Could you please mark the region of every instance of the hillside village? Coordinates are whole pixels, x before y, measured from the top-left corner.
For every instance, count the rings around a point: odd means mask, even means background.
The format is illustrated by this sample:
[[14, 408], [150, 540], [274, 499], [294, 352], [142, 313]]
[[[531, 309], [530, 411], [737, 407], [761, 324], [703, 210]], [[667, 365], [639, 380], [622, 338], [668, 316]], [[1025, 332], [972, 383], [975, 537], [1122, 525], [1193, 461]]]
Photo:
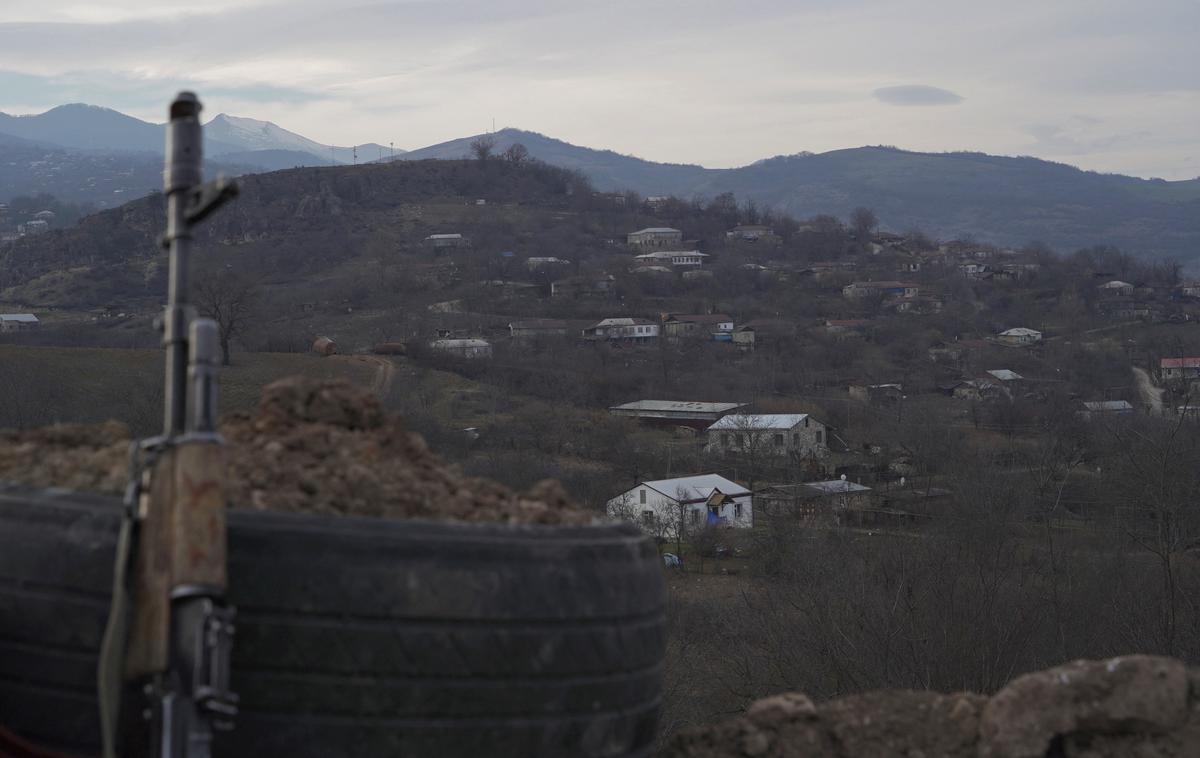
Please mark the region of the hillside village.
[[[1140, 649], [1188, 658], [1198, 651], [1195, 558], [1200, 530], [1193, 503], [1200, 486], [1200, 331], [1200, 290], [1172, 261], [1140, 260], [1109, 247], [1057, 252], [1035, 242], [1016, 249], [880, 227], [871, 210], [796, 220], [727, 195], [687, 199], [596, 191], [582, 176], [508, 152], [463, 160], [293, 170], [243, 177], [241, 198], [204, 226], [195, 249], [197, 309], [218, 317], [226, 345], [222, 406], [236, 412], [252, 406], [262, 385], [288, 373], [348, 380], [368, 388], [462, 472], [526, 489], [552, 477], [581, 505], [639, 525], [658, 545], [671, 590], [662, 735], [741, 709], [756, 697], [802, 684], [817, 698], [876, 687], [995, 690], [1015, 671]], [[161, 423], [161, 336], [153, 330], [166, 277], [159, 245], [164, 202], [156, 195], [0, 244], [0, 429], [119, 419], [136, 434], [153, 434]]]
[[[1200, 290], [1168, 262], [1144, 262], [1103, 247], [1060, 256], [1035, 243], [1018, 250], [880, 229], [867, 208], [846, 222], [827, 216], [797, 221], [724, 196], [691, 200], [595, 192], [580, 176], [507, 155], [474, 160], [288, 171], [248, 178], [244, 200], [213, 230], [202, 257], [213, 277], [255, 295], [253, 317], [235, 325], [237, 349], [303, 351], [318, 340], [320, 354], [374, 353], [425, 370], [447, 371], [507, 395], [570, 405], [572, 415], [605, 414], [644, 442], [636, 464], [611, 449], [586, 464], [570, 452], [591, 446], [567, 433], [520, 430], [497, 413], [469, 418], [460, 406], [412, 414], [433, 439], [453, 439], [460, 422], [471, 438], [460, 451], [468, 468], [494, 458], [491, 446], [551, 452], [534, 470], [577, 483], [576, 495], [613, 513], [627, 489], [663, 477], [739, 483], [756, 492], [788, 488], [801, 510], [827, 523], [902, 522], [928, 516], [952, 490], [936, 474], [939, 465], [907, 440], [913, 424], [959, 430], [987, 450], [1034, 438], [1050, 421], [1106, 421], [1123, 414], [1192, 415], [1188, 381], [1198, 373]], [[162, 273], [151, 244], [157, 198], [89, 218], [72, 230], [12, 241], [4, 253], [5, 338], [33, 344], [79, 344], [82, 339], [152, 346], [147, 326]], [[709, 492], [673, 519], [653, 508], [634, 514], [662, 536], [710, 523], [751, 526], [752, 508], [708, 502]], [[101, 245], [114, 213], [127, 229], [123, 242], [107, 251]], [[530, 466], [499, 466], [494, 475], [513, 477]], [[74, 262], [66, 275], [45, 273], [56, 263]]]

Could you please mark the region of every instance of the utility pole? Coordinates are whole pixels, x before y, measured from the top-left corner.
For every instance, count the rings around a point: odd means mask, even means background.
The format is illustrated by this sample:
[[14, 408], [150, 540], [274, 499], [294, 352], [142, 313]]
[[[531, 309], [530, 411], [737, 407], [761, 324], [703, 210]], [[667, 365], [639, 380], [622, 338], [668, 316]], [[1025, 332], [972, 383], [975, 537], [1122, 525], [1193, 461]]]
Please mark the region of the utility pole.
[[115, 572], [114, 597], [102, 650], [99, 677], [102, 732], [105, 758], [210, 758], [213, 730], [231, 727], [238, 698], [228, 689], [234, 610], [226, 604], [225, 463], [223, 442], [217, 433], [218, 326], [213, 320], [195, 317], [188, 298], [192, 228], [237, 194], [237, 186], [223, 179], [202, 185], [201, 104], [193, 93], [181, 92], [170, 106], [164, 178], [168, 219], [163, 243], [169, 255], [168, 300], [161, 322], [166, 357], [163, 435], [133, 443], [131, 474]]

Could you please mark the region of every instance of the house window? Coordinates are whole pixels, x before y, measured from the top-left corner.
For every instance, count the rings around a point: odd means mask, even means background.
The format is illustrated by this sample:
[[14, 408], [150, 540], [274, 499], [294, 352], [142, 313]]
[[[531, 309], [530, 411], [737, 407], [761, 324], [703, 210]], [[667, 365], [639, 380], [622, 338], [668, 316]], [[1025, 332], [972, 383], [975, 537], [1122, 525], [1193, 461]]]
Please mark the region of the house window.
[[735, 502], [734, 507], [734, 515], [736, 519], [741, 519], [742, 515], [742, 503], [738, 502]]
[[643, 489], [639, 490], [640, 504], [646, 504], [647, 500], [647, 492]]
[[815, 432], [815, 436], [817, 444], [823, 444], [823, 433], [820, 429]]
[[793, 433], [793, 446], [800, 446], [801, 442], [801, 437], [799, 433]]
[[775, 433], [774, 436], [774, 444], [777, 446], [783, 446], [785, 438], [783, 433]]
[[727, 433], [721, 433], [721, 442], [723, 447], [729, 447], [730, 441], [730, 435]]
[[653, 520], [654, 515], [653, 511], [649, 510], [644, 510], [641, 515], [642, 523], [647, 526], [653, 525]]
[[690, 510], [689, 513], [689, 519], [690, 523], [694, 525], [699, 523], [700, 511], [696, 510]]

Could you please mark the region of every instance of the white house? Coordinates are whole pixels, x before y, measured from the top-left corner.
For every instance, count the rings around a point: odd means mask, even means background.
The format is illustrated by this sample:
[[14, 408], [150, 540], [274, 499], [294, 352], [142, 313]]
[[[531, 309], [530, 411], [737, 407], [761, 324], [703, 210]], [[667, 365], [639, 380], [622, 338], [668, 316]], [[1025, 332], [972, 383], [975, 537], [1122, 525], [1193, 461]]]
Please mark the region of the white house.
[[1041, 341], [1043, 337], [1042, 333], [1038, 331], [1028, 328], [1018, 327], [1001, 332], [998, 336], [999, 341], [1005, 344], [1014, 346], [1035, 344]]
[[694, 476], [643, 482], [607, 502], [608, 516], [636, 522], [652, 535], [670, 539], [701, 529], [707, 525], [746, 528], [753, 527], [752, 493], [741, 485], [716, 474], [704, 474]]
[[1129, 296], [1133, 295], [1135, 288], [1133, 284], [1118, 280], [1113, 280], [1097, 286], [1102, 294], [1118, 296]]
[[627, 244], [632, 247], [644, 248], [656, 248], [660, 249], [681, 244], [683, 235], [681, 230], [665, 227], [654, 227], [638, 230], [627, 235]]
[[17, 314], [0, 314], [0, 331], [15, 331], [32, 329], [37, 327], [40, 323], [36, 315], [28, 313], [19, 313]]
[[694, 267], [701, 266], [707, 255], [698, 251], [659, 251], [637, 255], [634, 259], [640, 264], [653, 265], [658, 264], [662, 265], [669, 264], [675, 267]]
[[658, 338], [660, 331], [660, 325], [655, 322], [641, 318], [622, 317], [605, 319], [583, 330], [582, 334], [585, 338], [597, 340], [604, 339], [615, 341], [620, 340], [629, 340], [639, 342], [647, 341]]
[[438, 234], [432, 234], [423, 239], [425, 244], [435, 249], [454, 248], [469, 246], [469, 240], [459, 233], [440, 233]]
[[806, 414], [730, 414], [720, 419], [707, 429], [706, 451], [710, 453], [733, 453], [824, 458], [828, 455], [828, 431], [827, 426]]

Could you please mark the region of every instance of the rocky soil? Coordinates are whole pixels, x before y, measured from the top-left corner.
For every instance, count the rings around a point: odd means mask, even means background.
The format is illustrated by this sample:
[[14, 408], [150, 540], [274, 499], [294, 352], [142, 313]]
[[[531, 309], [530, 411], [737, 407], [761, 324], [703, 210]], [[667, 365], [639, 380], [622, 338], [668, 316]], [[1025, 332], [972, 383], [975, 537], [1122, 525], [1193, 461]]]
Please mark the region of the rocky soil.
[[[526, 493], [517, 493], [491, 480], [466, 477], [431, 452], [420, 435], [406, 430], [401, 420], [384, 412], [375, 396], [343, 382], [319, 382], [291, 377], [266, 386], [257, 411], [223, 417], [219, 430], [228, 444], [228, 495], [232, 507], [288, 511], [496, 523], [583, 524], [592, 522], [594, 515], [573, 505], [556, 481], [541, 482]], [[0, 479], [27, 485], [120, 495], [128, 477], [129, 432], [123, 425], [112, 422], [100, 425], [62, 425], [22, 432], [0, 431]]]
[[942, 694], [912, 691], [879, 691], [816, 704], [802, 693], [788, 693], [755, 702], [741, 717], [679, 734], [663, 754], [665, 758], [1179, 758], [1200, 756], [1200, 672], [1175, 659], [1137, 655], [1101, 661], [1079, 661], [1017, 678], [991, 698], [971, 693]]

